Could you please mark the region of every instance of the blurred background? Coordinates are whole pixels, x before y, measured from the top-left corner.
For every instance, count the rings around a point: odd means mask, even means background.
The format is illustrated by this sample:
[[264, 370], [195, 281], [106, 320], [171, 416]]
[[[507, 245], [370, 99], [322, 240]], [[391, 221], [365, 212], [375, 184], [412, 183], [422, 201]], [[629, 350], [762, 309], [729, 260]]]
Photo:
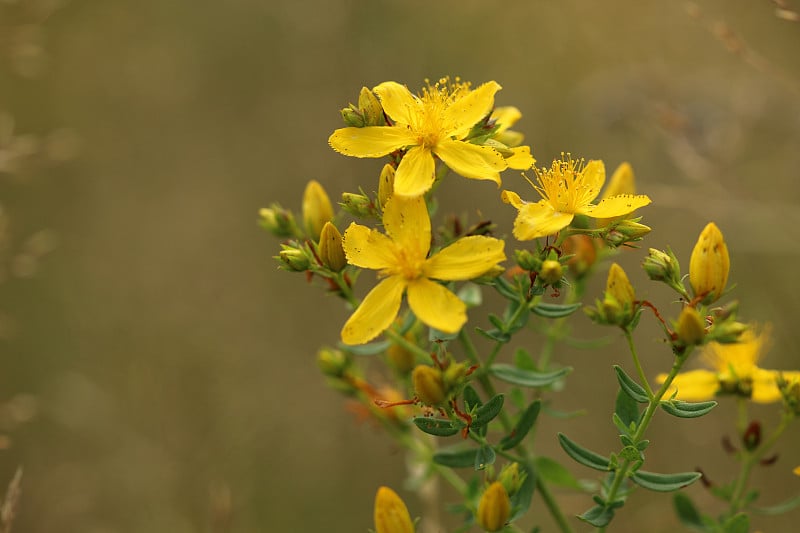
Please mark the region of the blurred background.
[[[632, 163], [640, 189], [655, 201], [641, 213], [654, 229], [644, 246], [671, 247], [685, 263], [701, 228], [714, 219], [727, 238], [744, 319], [773, 323], [774, 345], [762, 366], [798, 370], [800, 298], [796, 274], [800, 253], [800, 1], [734, 0], [679, 2], [540, 0], [522, 2], [345, 0], [192, 2], [175, 0], [3, 0], [0, 11], [0, 487], [23, 466], [22, 489], [14, 531], [31, 533], [360, 532], [371, 526], [373, 493], [380, 484], [394, 486], [419, 515], [420, 503], [403, 490], [404, 454], [372, 426], [356, 423], [340, 396], [325, 387], [314, 361], [318, 347], [335, 342], [348, 311], [297, 275], [277, 271], [278, 241], [257, 226], [257, 210], [275, 201], [298, 210], [304, 185], [313, 177], [334, 197], [375, 181], [382, 162], [341, 157], [327, 146], [328, 135], [342, 124], [338, 109], [356, 101], [359, 89], [392, 79], [418, 89], [425, 79], [455, 74], [474, 82], [499, 81], [498, 105], [516, 105], [524, 114], [518, 125], [541, 165], [564, 152], [605, 161], [610, 170], [625, 159]], [[574, 322], [578, 338], [610, 338], [604, 353], [564, 349], [556, 359], [576, 368], [556, 402], [564, 411], [589, 405], [587, 417], [543, 421], [535, 449], [565, 462], [579, 476], [595, 479], [595, 473], [569, 463], [553, 437], [556, 430], [600, 451], [618, 448], [610, 418], [616, 387], [610, 365], [630, 362], [621, 338], [577, 315]], [[721, 452], [720, 439], [732, 430], [734, 411], [726, 404], [702, 421], [655, 421], [647, 469], [666, 472], [703, 468], [711, 480], [726, 481], [735, 462]], [[477, 218], [477, 209], [509, 233], [514, 210], [488, 198], [496, 192], [490, 182], [460, 181], [443, 200], [443, 208]], [[766, 505], [798, 493], [800, 482], [789, 470], [800, 463], [798, 426], [778, 446], [779, 462], [754, 474]], [[616, 531], [672, 531], [677, 527], [667, 498], [638, 491], [615, 523]], [[639, 293], [673, 315], [672, 295], [644, 278], [638, 268], [643, 249], [620, 256]], [[649, 373], [667, 370], [671, 357], [648, 316], [637, 336]], [[754, 522], [763, 531], [787, 531], [798, 511]], [[592, 505], [588, 496], [561, 493], [567, 512], [577, 514]], [[688, 492], [711, 512], [721, 511], [699, 483]], [[529, 521], [553, 530], [540, 501], [535, 498]], [[778, 408], [755, 409], [766, 425], [775, 424]], [[504, 184], [523, 190], [522, 177], [507, 171]], [[540, 340], [532, 334], [519, 338], [534, 352]]]

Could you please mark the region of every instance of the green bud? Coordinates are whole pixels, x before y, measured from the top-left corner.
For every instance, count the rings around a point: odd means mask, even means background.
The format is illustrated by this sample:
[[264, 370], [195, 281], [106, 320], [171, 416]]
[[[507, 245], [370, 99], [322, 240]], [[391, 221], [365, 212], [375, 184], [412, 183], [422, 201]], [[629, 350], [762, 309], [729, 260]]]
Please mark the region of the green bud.
[[276, 236], [282, 238], [296, 236], [296, 225], [293, 214], [289, 211], [281, 207], [277, 204], [274, 204], [268, 208], [263, 208], [259, 210], [259, 224], [265, 229], [269, 231]]
[[360, 218], [377, 218], [377, 212], [374, 203], [365, 194], [349, 193], [342, 193], [342, 200], [340, 204], [345, 211], [354, 216]]
[[347, 126], [360, 128], [366, 126], [365, 118], [360, 110], [351, 104], [351, 105], [347, 107], [340, 110], [340, 112], [344, 121]]
[[738, 343], [742, 334], [749, 329], [749, 325], [737, 321], [731, 318], [726, 320], [716, 320], [708, 335], [708, 341], [712, 340], [721, 344], [725, 344]]
[[359, 95], [358, 104], [359, 109], [363, 117], [366, 126], [382, 126], [386, 125], [382, 105], [374, 93], [366, 87], [362, 87]]
[[560, 262], [556, 260], [549, 259], [542, 262], [541, 266], [538, 272], [539, 277], [546, 285], [552, 285], [561, 281], [563, 274], [563, 268]]
[[348, 355], [342, 351], [328, 348], [322, 348], [317, 355], [317, 363], [318, 367], [325, 376], [334, 377], [342, 377], [350, 365], [351, 361]]
[[310, 263], [308, 256], [304, 250], [288, 245], [282, 245], [283, 249], [281, 250], [276, 258], [280, 260], [282, 264], [282, 268], [286, 270], [298, 272], [304, 272], [309, 269]]
[[526, 474], [523, 470], [521, 473], [518, 463], [515, 462], [508, 464], [503, 468], [498, 477], [498, 481], [502, 484], [509, 496], [512, 496], [518, 492], [526, 478]]
[[629, 220], [626, 219], [610, 226], [609, 230], [605, 235], [604, 239], [610, 246], [615, 247], [642, 240], [644, 236], [651, 232], [651, 228], [638, 222], [641, 219]]
[[680, 279], [680, 266], [676, 257], [669, 249], [667, 253], [650, 247], [649, 254], [645, 259], [642, 266], [650, 279], [656, 281], [666, 281], [672, 279]]
[[541, 262], [540, 258], [530, 252], [530, 251], [522, 249], [517, 249], [515, 252], [515, 258], [517, 263], [523, 270], [536, 271], [540, 268]]

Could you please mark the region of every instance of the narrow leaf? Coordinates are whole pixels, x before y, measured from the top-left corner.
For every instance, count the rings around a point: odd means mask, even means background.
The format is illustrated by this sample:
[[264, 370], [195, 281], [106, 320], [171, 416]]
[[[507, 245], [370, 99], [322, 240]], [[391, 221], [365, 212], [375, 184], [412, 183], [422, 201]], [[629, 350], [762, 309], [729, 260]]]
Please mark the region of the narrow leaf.
[[472, 386], [468, 384], [465, 387], [463, 391], [463, 395], [465, 406], [468, 411], [475, 407], [478, 407], [482, 405], [482, 402], [477, 392]]
[[540, 456], [534, 459], [535, 470], [538, 476], [551, 484], [580, 491], [584, 491], [584, 486], [560, 463], [548, 457]]
[[673, 503], [675, 511], [681, 523], [690, 528], [703, 531], [705, 530], [701, 516], [691, 499], [684, 493], [680, 492], [673, 495]]
[[577, 516], [579, 519], [597, 528], [604, 528], [611, 522], [614, 516], [614, 512], [612, 508], [597, 505], [593, 507], [582, 514]]
[[622, 390], [632, 399], [639, 403], [648, 403], [648, 397], [645, 389], [629, 376], [625, 372], [620, 366], [614, 365], [613, 367]]
[[495, 328], [488, 330], [484, 330], [480, 328], [475, 328], [478, 333], [494, 341], [501, 343], [507, 343], [511, 339], [510, 335], [499, 330]]
[[453, 468], [460, 468], [473, 467], [475, 463], [478, 453], [478, 449], [465, 449], [463, 450], [441, 450], [433, 454], [433, 460], [435, 463]]
[[660, 401], [660, 407], [668, 413], [674, 416], [682, 418], [695, 418], [700, 417], [708, 413], [717, 405], [717, 401], [711, 401], [692, 403], [679, 400]]
[[615, 414], [619, 417], [621, 421], [630, 431], [638, 422], [640, 416], [638, 403], [620, 388], [617, 394], [615, 405]]
[[391, 345], [391, 341], [379, 341], [360, 345], [346, 345], [342, 343], [339, 343], [338, 348], [342, 350], [357, 356], [365, 356], [374, 355], [385, 352], [387, 348]]
[[533, 313], [546, 318], [559, 318], [569, 316], [582, 306], [582, 303], [566, 304], [545, 303], [541, 302], [530, 308]]
[[521, 415], [519, 419], [509, 435], [505, 436], [500, 442], [498, 447], [502, 450], [507, 450], [513, 448], [523, 440], [533, 426], [539, 414], [541, 407], [541, 400], [534, 400]]
[[461, 427], [457, 426], [453, 421], [445, 419], [437, 419], [426, 417], [415, 417], [412, 421], [420, 430], [431, 435], [444, 437], [453, 435], [459, 432]]
[[663, 474], [655, 473], [639, 470], [630, 477], [632, 481], [642, 487], [657, 492], [670, 492], [675, 491], [692, 483], [701, 477], [702, 474], [698, 472], [690, 472], [671, 474]]
[[610, 462], [609, 459], [583, 447], [572, 441], [562, 433], [558, 433], [559, 443], [566, 453], [577, 462], [587, 467], [602, 471], [608, 471]]
[[531, 500], [535, 490], [536, 482], [536, 475], [533, 470], [523, 465], [519, 465], [521, 469], [520, 474], [524, 472], [525, 478], [520, 488], [511, 498], [511, 504], [513, 513], [509, 521], [512, 522], [525, 514], [530, 506]]
[[489, 370], [490, 374], [503, 381], [517, 385], [536, 388], [550, 385], [562, 378], [572, 371], [572, 368], [566, 367], [556, 371], [547, 373], [542, 373], [528, 370], [524, 370], [505, 364], [493, 364]]
[[753, 508], [754, 512], [764, 515], [776, 515], [785, 513], [795, 508], [800, 505], [800, 495], [796, 496], [779, 504], [767, 507], [759, 507]]
[[487, 424], [499, 414], [502, 409], [504, 402], [504, 396], [501, 394], [497, 394], [486, 403], [478, 408], [472, 422], [472, 426], [478, 428]]

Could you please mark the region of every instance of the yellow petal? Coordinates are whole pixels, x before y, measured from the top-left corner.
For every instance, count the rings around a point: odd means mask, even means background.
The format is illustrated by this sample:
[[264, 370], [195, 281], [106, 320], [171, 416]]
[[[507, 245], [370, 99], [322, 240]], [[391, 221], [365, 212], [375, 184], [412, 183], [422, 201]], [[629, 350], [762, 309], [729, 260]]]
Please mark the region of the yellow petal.
[[477, 89], [470, 91], [447, 107], [444, 111], [443, 116], [442, 128], [450, 136], [459, 139], [465, 136], [475, 124], [485, 117], [492, 109], [494, 105], [494, 95], [502, 87], [494, 81], [490, 81], [481, 85]]
[[784, 378], [788, 380], [800, 378], [800, 372], [782, 372], [771, 370], [767, 370], [756, 368], [753, 374], [753, 387], [751, 399], [755, 402], [760, 403], [774, 403], [782, 400], [782, 396], [777, 384], [778, 377], [782, 374]]
[[391, 276], [381, 281], [370, 291], [351, 317], [347, 320], [341, 332], [342, 341], [346, 344], [352, 345], [363, 344], [368, 342], [376, 337], [390, 326], [396, 317], [400, 307], [403, 292], [406, 286], [406, 280], [401, 276]]
[[423, 323], [446, 333], [457, 333], [467, 320], [466, 311], [466, 306], [458, 297], [445, 287], [435, 282], [425, 278], [420, 278], [409, 283], [407, 296], [409, 306], [414, 313]]
[[563, 213], [555, 211], [550, 203], [544, 199], [536, 203], [527, 203], [520, 207], [518, 215], [515, 220], [513, 232], [515, 237], [519, 240], [529, 240], [554, 234], [570, 224], [574, 217], [572, 213]]
[[430, 189], [435, 179], [435, 163], [431, 152], [426, 148], [417, 146], [411, 149], [404, 155], [395, 173], [394, 194], [409, 197], [413, 197], [422, 195]]
[[344, 155], [365, 158], [381, 157], [406, 146], [414, 145], [416, 141], [410, 131], [405, 128], [386, 126], [373, 126], [364, 128], [348, 127], [335, 130], [328, 140], [330, 146], [338, 152]]
[[595, 206], [589, 206], [578, 211], [581, 213], [596, 218], [610, 218], [628, 214], [635, 210], [645, 206], [652, 202], [647, 195], [621, 195], [603, 200]]
[[499, 152], [487, 146], [481, 146], [461, 141], [447, 140], [442, 140], [437, 145], [434, 151], [451, 170], [467, 178], [491, 180], [495, 181], [499, 186], [501, 182], [499, 172], [507, 168], [507, 163]]
[[[719, 387], [719, 381], [715, 373], [707, 370], [699, 369], [681, 373], [676, 376], [667, 392], [665, 397], [668, 398], [677, 390], [677, 399], [687, 401], [700, 401], [713, 399]], [[666, 374], [660, 374], [657, 378], [658, 383], [663, 383], [666, 378]]]
[[348, 263], [358, 267], [379, 270], [391, 267], [396, 264], [394, 252], [395, 247], [388, 237], [378, 231], [352, 222], [345, 232], [343, 238], [343, 246]]
[[608, 185], [603, 192], [601, 199], [606, 199], [615, 196], [624, 194], [629, 195], [635, 195], [635, 181], [633, 171], [631, 165], [627, 162], [622, 162], [614, 172], [610, 180]]
[[378, 96], [385, 112], [395, 123], [412, 124], [412, 117], [417, 113], [420, 106], [419, 100], [407, 89], [407, 87], [396, 82], [389, 81], [380, 84], [373, 89]]
[[501, 133], [505, 131], [518, 121], [522, 115], [519, 109], [513, 106], [502, 106], [494, 109], [491, 115], [491, 119], [495, 120], [498, 126], [497, 133]]
[[503, 202], [511, 205], [518, 209], [524, 206], [528, 202], [523, 201], [517, 193], [508, 190], [504, 190], [501, 194], [501, 198]]
[[584, 196], [592, 200], [597, 197], [605, 181], [605, 168], [602, 160], [589, 160], [586, 164], [581, 174], [584, 187], [588, 189]]
[[426, 275], [431, 278], [443, 280], [468, 280], [481, 276], [496, 265], [506, 259], [504, 252], [504, 241], [486, 236], [469, 236], [460, 239], [437, 253], [426, 262]]
[[505, 159], [509, 169], [526, 170], [532, 167], [536, 161], [530, 153], [530, 147], [526, 146], [522, 146], [509, 149], [514, 153], [514, 155]]
[[426, 203], [423, 197], [417, 197], [407, 198], [394, 195], [388, 201], [384, 209], [383, 222], [386, 233], [406, 257], [408, 261], [415, 259], [421, 263], [427, 256], [431, 241], [431, 225]]

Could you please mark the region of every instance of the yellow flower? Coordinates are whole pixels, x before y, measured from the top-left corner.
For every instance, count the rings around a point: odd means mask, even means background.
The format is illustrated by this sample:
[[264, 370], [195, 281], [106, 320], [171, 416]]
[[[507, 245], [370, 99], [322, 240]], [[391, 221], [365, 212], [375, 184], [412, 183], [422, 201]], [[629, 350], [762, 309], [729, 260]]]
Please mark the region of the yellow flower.
[[386, 204], [383, 215], [383, 224], [387, 235], [353, 222], [344, 234], [344, 249], [349, 263], [358, 267], [378, 270], [382, 280], [369, 293], [343, 327], [340, 338], [347, 344], [362, 344], [368, 342], [389, 327], [398, 314], [403, 294], [407, 292], [408, 305], [420, 321], [446, 333], [457, 333], [466, 321], [466, 305], [447, 288], [433, 280], [455, 281], [472, 279], [482, 275], [504, 260], [504, 241], [486, 236], [470, 236], [462, 238], [428, 258], [431, 242], [431, 223], [423, 197], [405, 198], [394, 195]]
[[538, 184], [530, 183], [543, 199], [535, 203], [530, 203], [522, 200], [519, 195], [511, 191], [504, 190], [502, 194], [503, 201], [514, 206], [519, 212], [514, 224], [514, 236], [520, 240], [529, 240], [554, 234], [570, 224], [577, 213], [596, 218], [605, 219], [627, 214], [650, 203], [650, 199], [644, 195], [619, 195], [607, 198], [595, 205], [591, 203], [597, 197], [605, 181], [605, 170], [603, 162], [599, 160], [591, 160], [584, 165], [583, 160], [574, 160], [568, 156], [566, 160], [555, 160], [550, 169], [535, 169]]
[[[778, 375], [783, 375], [785, 379], [800, 378], [800, 372], [768, 370], [760, 368], [757, 364], [769, 344], [770, 330], [767, 326], [759, 332], [752, 327], [741, 335], [740, 342], [733, 344], [720, 344], [712, 341], [705, 348], [702, 355], [705, 363], [714, 370], [699, 369], [681, 373], [675, 378], [667, 392], [668, 397], [677, 390], [677, 398], [686, 401], [701, 401], [711, 399], [720, 394], [735, 394], [748, 397], [758, 403], [773, 403], [781, 400], [782, 396], [777, 384]], [[662, 374], [657, 377], [659, 384], [664, 382], [667, 374]]]
[[509, 167], [502, 155], [492, 147], [474, 144], [464, 141], [471, 128], [489, 114], [494, 104], [494, 94], [502, 88], [494, 81], [486, 82], [473, 91], [468, 83], [462, 83], [458, 79], [452, 84], [446, 78], [431, 86], [426, 87], [419, 96], [413, 95], [404, 85], [391, 81], [382, 83], [374, 88], [386, 114], [393, 121], [390, 126], [350, 127], [336, 130], [329, 138], [329, 143], [333, 149], [345, 155], [363, 158], [381, 157], [399, 150], [406, 150], [395, 173], [394, 194], [405, 196], [419, 196], [430, 190], [435, 178], [435, 165], [434, 156], [438, 156], [450, 169], [467, 178], [492, 180], [501, 185], [499, 173]]
[[390, 488], [383, 486], [377, 490], [374, 507], [374, 520], [376, 533], [414, 533], [414, 526], [406, 506], [400, 497]]

